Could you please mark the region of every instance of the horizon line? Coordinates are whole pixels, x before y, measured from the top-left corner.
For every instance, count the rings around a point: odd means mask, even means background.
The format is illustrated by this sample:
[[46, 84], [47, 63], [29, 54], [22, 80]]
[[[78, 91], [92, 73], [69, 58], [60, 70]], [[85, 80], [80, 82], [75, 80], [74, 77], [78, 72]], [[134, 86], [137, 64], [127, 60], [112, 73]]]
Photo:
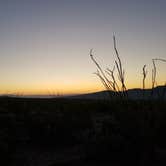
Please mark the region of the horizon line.
[[[6, 96], [7, 97], [43, 97], [52, 98], [56, 97], [56, 98], [60, 97], [64, 97], [73, 96], [82, 95], [96, 93], [101, 92], [108, 91], [110, 90], [102, 89], [101, 90], [88, 92], [78, 93], [68, 93], [64, 94], [60, 93], [55, 94], [43, 93], [39, 94], [41, 93], [35, 93], [29, 94], [31, 93], [27, 94], [29, 93], [26, 94], [22, 93], [0, 93], [0, 97]], [[125, 91], [134, 90], [150, 90], [153, 88], [144, 88], [146, 89], [140, 88], [130, 88]], [[159, 85], [155, 87], [154, 88], [154, 89], [158, 87], [166, 87], [166, 85]], [[113, 90], [110, 91], [114, 92]], [[121, 92], [120, 90], [119, 92]]]

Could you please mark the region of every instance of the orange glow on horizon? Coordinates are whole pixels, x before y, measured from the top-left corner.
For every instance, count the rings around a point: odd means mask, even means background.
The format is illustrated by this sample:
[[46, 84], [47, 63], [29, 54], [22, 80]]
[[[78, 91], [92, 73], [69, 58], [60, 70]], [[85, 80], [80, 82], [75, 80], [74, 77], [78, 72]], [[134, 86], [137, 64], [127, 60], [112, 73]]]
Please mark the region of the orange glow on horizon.
[[87, 82], [86, 84], [82, 84], [66, 85], [65, 84], [57, 85], [52, 84], [39, 86], [29, 86], [25, 87], [23, 86], [19, 88], [17, 87], [19, 86], [6, 86], [0, 87], [0, 94], [12, 94], [29, 95], [63, 95], [78, 94], [89, 93], [99, 91], [104, 89], [100, 83], [88, 84]]
[[[31, 85], [27, 86], [9, 85], [1, 86], [0, 89], [0, 94], [8, 94], [27, 95], [62, 95], [81, 94], [95, 92], [105, 90], [105, 89], [99, 79], [97, 82], [89, 82], [91, 83], [86, 82], [82, 83], [83, 84], [76, 82], [78, 83], [69, 84], [65, 83], [59, 84], [52, 84], [34, 85], [36, 86]], [[128, 83], [126, 80], [127, 89], [140, 88], [142, 88], [141, 80], [138, 82], [137, 80], [134, 84], [128, 81]], [[146, 89], [151, 88], [151, 82], [152, 81], [148, 80], [146, 82]], [[164, 82], [160, 81], [158, 85], [164, 85]]]

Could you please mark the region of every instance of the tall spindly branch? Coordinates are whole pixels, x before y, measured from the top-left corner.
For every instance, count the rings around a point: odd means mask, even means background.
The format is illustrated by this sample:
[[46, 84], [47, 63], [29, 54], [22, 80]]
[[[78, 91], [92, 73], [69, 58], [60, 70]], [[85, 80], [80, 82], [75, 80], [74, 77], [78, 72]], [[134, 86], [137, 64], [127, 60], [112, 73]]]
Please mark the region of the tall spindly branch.
[[[115, 36], [113, 36], [114, 48], [116, 55], [115, 65], [112, 70], [108, 68], [104, 71], [103, 70], [99, 64], [94, 57], [92, 53], [92, 48], [90, 51], [90, 55], [91, 59], [97, 67], [97, 72], [95, 73], [100, 79], [105, 88], [109, 91], [111, 91], [115, 92], [116, 96], [125, 97], [127, 97], [127, 91], [125, 83], [125, 74], [120, 57], [117, 49], [116, 44]], [[118, 78], [120, 82], [120, 87], [118, 84], [116, 80], [117, 80], [114, 74], [115, 69], [116, 69], [118, 74]]]
[[108, 91], [109, 90], [113, 90], [113, 82], [107, 78], [104, 72], [100, 66], [97, 62], [92, 54], [92, 48], [90, 51], [90, 56], [92, 60], [95, 64], [97, 66], [98, 70], [95, 74], [102, 80], [102, 82]]
[[118, 77], [121, 83], [121, 89], [124, 95], [127, 96], [127, 90], [126, 92], [127, 89], [125, 83], [125, 72], [122, 66], [122, 63], [120, 58], [119, 53], [116, 46], [116, 41], [115, 36], [113, 36], [114, 48], [116, 55], [117, 60], [115, 60], [115, 64], [118, 72]]
[[145, 90], [145, 81], [147, 74], [146, 65], [144, 65], [143, 68], [143, 90]]
[[152, 59], [153, 68], [152, 69], [152, 91], [154, 89], [156, 82], [156, 68], [155, 59]]

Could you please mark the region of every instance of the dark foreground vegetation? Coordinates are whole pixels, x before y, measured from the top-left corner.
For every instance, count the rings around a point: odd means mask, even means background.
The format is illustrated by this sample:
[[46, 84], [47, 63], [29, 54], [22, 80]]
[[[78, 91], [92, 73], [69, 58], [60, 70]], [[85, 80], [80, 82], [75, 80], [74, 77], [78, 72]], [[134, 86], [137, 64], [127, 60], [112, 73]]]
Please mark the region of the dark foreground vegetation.
[[62, 166], [66, 165], [73, 166], [103, 166], [110, 165], [114, 166], [129, 165], [133, 166], [153, 165], [157, 166], [166, 165], [166, 102], [162, 101], [143, 101], [139, 100], [131, 101], [126, 100], [124, 101], [92, 100], [70, 99], [30, 99], [18, 98], [0, 97], [0, 165], [5, 166]]

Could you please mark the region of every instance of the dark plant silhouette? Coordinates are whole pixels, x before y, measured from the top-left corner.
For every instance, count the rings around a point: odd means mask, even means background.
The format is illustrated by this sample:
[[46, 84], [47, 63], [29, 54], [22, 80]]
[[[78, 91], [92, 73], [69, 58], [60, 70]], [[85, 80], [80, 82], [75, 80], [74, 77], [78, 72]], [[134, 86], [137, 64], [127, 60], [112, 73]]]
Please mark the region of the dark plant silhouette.
[[113, 86], [113, 82], [107, 78], [104, 72], [100, 66], [97, 62], [92, 54], [92, 50], [91, 48], [90, 55], [90, 56], [93, 62], [94, 62], [98, 69], [96, 73], [95, 73], [98, 77], [99, 75], [99, 77], [107, 90], [112, 90]]
[[155, 86], [156, 83], [157, 85], [156, 80], [156, 66], [155, 61], [156, 60], [152, 59], [153, 66], [152, 73], [152, 92]]
[[152, 60], [160, 61], [165, 62], [166, 62], [166, 60], [165, 59], [157, 58]]
[[126, 92], [127, 89], [125, 83], [125, 72], [122, 66], [122, 63], [116, 46], [116, 41], [115, 36], [113, 36], [114, 46], [114, 48], [116, 55], [117, 60], [115, 60], [116, 67], [118, 72], [118, 78], [121, 83], [121, 90], [124, 97], [128, 96], [127, 95], [127, 90]]
[[[115, 65], [112, 70], [108, 68], [104, 71], [103, 70], [92, 54], [92, 48], [90, 51], [90, 56], [92, 60], [95, 64], [97, 67], [97, 72], [95, 73], [100, 79], [105, 88], [109, 91], [113, 91], [116, 96], [118, 96], [122, 98], [126, 98], [127, 96], [127, 89], [125, 83], [125, 72], [123, 68], [121, 60], [116, 46], [116, 40], [114, 35], [113, 38], [114, 48], [116, 56]], [[115, 77], [114, 72], [116, 68], [117, 70], [118, 76], [119, 82], [120, 80], [120, 85], [118, 85], [117, 79]]]
[[143, 68], [143, 83], [142, 81], [143, 85], [143, 98], [145, 94], [144, 95], [145, 91], [145, 81], [147, 74], [146, 65], [144, 65]]
[[145, 88], [145, 81], [147, 74], [146, 65], [144, 65], [143, 68], [143, 91]]
[[114, 75], [115, 67], [115, 65], [111, 71], [108, 67], [107, 70], [105, 72], [110, 76], [111, 76], [113, 83], [113, 89], [114, 91], [118, 91], [119, 93], [120, 89], [117, 83]]
[[152, 73], [152, 90], [155, 86], [156, 85], [157, 87], [156, 77], [157, 73], [157, 69], [155, 61], [156, 62], [157, 61], [166, 62], [166, 60], [164, 59], [158, 58], [154, 58], [156, 59], [152, 59], [153, 66]]
[[158, 58], [154, 58], [156, 59], [152, 59], [153, 68], [152, 69], [152, 87], [151, 96], [153, 96], [155, 86], [157, 86], [156, 78], [157, 74], [157, 69], [155, 61], [156, 62], [157, 61], [166, 62], [166, 60], [164, 59]]

